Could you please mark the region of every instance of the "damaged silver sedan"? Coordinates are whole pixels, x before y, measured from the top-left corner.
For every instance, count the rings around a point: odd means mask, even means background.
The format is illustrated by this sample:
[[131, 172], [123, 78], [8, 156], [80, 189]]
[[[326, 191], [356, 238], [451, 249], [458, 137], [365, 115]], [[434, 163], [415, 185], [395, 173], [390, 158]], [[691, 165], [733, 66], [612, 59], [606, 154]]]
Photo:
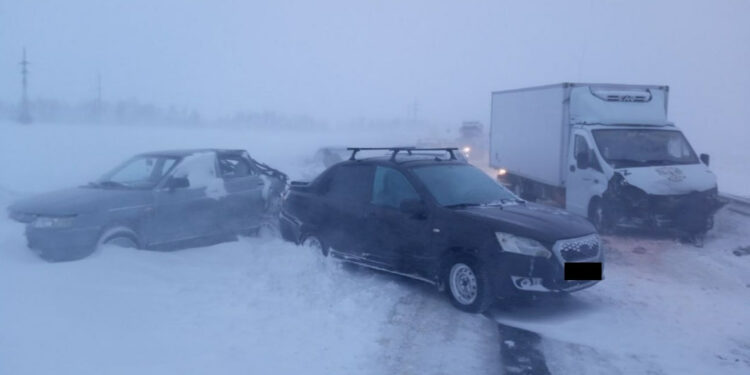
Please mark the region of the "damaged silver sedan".
[[27, 245], [47, 261], [75, 260], [88, 256], [104, 243], [125, 247], [148, 249], [167, 249], [203, 245], [234, 239], [238, 234], [255, 234], [265, 225], [273, 225], [280, 196], [286, 185], [287, 175], [254, 160], [245, 150], [202, 149], [153, 152], [137, 155], [95, 181], [83, 186], [57, 191], [20, 200], [9, 207], [10, 217], [26, 224]]

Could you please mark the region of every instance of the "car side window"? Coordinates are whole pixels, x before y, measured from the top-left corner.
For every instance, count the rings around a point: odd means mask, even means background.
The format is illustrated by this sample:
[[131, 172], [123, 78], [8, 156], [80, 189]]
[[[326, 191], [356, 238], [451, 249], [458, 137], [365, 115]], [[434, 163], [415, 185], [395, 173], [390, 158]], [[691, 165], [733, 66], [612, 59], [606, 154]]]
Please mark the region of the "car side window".
[[333, 171], [326, 184], [325, 196], [332, 199], [348, 202], [361, 203], [365, 203], [370, 200], [373, 174], [373, 170], [372, 166], [364, 165], [346, 165], [338, 167]]
[[399, 208], [402, 201], [409, 199], [420, 199], [419, 195], [412, 185], [402, 173], [392, 168], [376, 166], [372, 190], [372, 198], [371, 203], [375, 205], [388, 207]]
[[248, 161], [240, 155], [218, 155], [218, 161], [220, 169], [221, 178], [228, 179], [246, 177], [253, 174], [252, 169]]

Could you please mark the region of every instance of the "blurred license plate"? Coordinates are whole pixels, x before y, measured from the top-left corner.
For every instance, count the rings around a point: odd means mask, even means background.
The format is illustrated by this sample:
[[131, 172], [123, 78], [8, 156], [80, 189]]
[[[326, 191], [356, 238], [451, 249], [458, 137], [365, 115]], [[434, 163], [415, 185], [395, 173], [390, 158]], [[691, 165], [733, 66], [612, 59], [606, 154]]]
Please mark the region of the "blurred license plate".
[[565, 263], [564, 268], [564, 276], [565, 280], [587, 281], [592, 280], [602, 280], [602, 263], [598, 262], [571, 262], [569, 263]]

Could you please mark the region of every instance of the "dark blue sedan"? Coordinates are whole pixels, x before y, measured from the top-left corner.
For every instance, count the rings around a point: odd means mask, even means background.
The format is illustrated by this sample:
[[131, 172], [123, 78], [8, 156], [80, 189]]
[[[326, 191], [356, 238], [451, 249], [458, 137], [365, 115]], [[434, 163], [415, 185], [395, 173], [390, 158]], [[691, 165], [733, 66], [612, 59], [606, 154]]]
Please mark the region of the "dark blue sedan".
[[95, 181], [86, 185], [31, 197], [16, 202], [9, 207], [11, 218], [27, 224], [26, 231], [28, 246], [46, 260], [55, 261], [80, 259], [94, 252], [99, 245], [107, 244], [146, 249], [168, 249], [212, 243], [235, 238], [237, 234], [255, 233], [266, 223], [271, 223], [287, 178], [284, 174], [252, 159], [245, 150], [201, 149], [153, 152], [137, 155]]

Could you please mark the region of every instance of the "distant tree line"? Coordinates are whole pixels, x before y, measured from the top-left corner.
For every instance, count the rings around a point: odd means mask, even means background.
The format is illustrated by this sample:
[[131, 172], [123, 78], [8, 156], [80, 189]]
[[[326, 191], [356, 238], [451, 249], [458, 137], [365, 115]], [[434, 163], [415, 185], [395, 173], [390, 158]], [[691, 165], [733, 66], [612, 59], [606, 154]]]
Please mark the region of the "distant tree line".
[[[53, 99], [36, 99], [28, 101], [28, 105], [35, 123], [54, 124], [78, 124], [165, 125], [235, 125], [262, 128], [286, 128], [293, 129], [326, 127], [323, 123], [315, 120], [308, 116], [296, 115], [290, 116], [271, 111], [257, 112], [245, 111], [234, 114], [213, 119], [206, 119], [198, 111], [170, 106], [164, 107], [139, 101], [134, 99], [111, 102], [94, 100], [76, 103], [70, 103]], [[17, 122], [19, 110], [18, 105], [0, 102], [0, 121], [7, 122]]]

